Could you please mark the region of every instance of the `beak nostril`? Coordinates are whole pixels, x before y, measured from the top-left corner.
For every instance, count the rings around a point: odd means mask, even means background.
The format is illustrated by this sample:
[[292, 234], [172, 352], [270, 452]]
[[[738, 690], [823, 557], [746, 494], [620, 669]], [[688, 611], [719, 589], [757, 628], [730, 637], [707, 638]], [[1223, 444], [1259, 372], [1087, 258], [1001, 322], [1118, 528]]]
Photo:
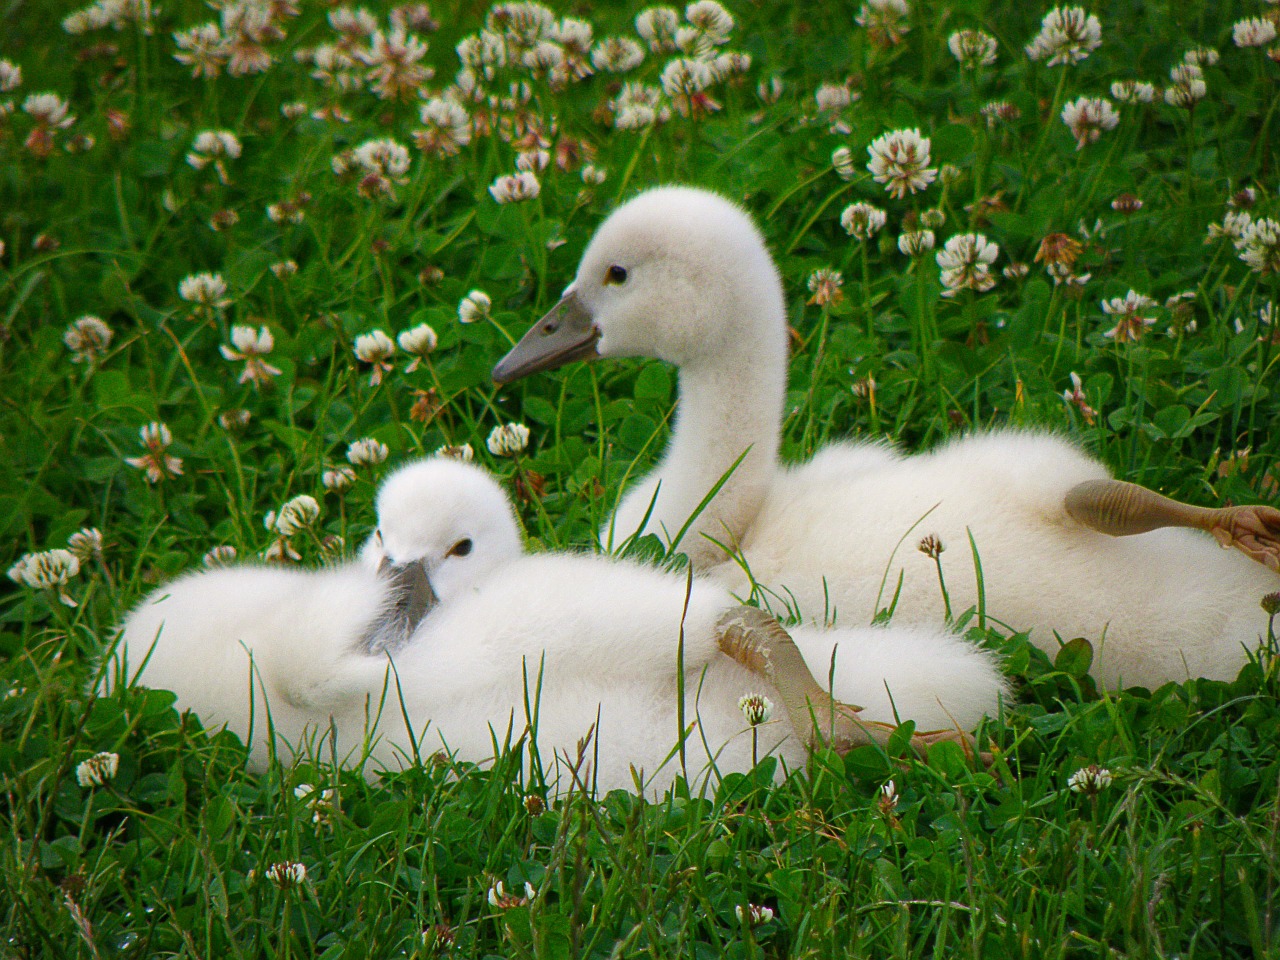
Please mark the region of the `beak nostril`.
[[559, 326], [558, 322], [553, 321], [549, 321], [543, 325], [542, 335], [550, 335], [554, 333], [558, 330]]

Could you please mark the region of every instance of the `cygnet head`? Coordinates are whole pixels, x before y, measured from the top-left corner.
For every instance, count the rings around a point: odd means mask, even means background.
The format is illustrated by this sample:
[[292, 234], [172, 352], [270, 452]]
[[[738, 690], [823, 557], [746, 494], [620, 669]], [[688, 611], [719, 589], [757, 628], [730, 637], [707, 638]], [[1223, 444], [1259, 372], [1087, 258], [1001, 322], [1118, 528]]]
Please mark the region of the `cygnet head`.
[[759, 230], [741, 208], [717, 194], [696, 188], [669, 186], [646, 191], [616, 210], [598, 229], [584, 253], [575, 278], [558, 304], [494, 367], [493, 378], [503, 383], [575, 360], [602, 357], [647, 356], [665, 360], [686, 370], [723, 361], [724, 356], [785, 356], [785, 312], [778, 273]]
[[492, 570], [519, 557], [523, 550], [517, 521], [510, 501], [495, 479], [479, 466], [439, 456], [411, 463], [396, 470], [383, 482], [377, 497], [378, 529], [361, 551], [362, 560], [378, 569], [420, 567], [433, 595], [430, 602], [445, 602], [470, 590]]

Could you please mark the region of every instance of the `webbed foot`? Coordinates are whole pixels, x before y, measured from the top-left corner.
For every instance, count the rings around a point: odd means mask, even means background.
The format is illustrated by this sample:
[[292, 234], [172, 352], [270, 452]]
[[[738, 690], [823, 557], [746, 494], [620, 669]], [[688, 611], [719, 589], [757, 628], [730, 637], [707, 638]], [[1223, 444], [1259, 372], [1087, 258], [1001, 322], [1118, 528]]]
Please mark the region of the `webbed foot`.
[[1262, 505], [1246, 505], [1224, 508], [1215, 511], [1218, 516], [1209, 531], [1224, 548], [1236, 548], [1252, 559], [1280, 574], [1280, 510]]
[[1165, 527], [1186, 527], [1208, 531], [1223, 547], [1235, 547], [1252, 559], [1280, 573], [1280, 510], [1265, 505], [1251, 505], [1220, 508], [1205, 508], [1170, 499], [1139, 485], [1116, 480], [1095, 480], [1080, 484], [1068, 491], [1064, 499], [1065, 510], [1077, 521], [1093, 530], [1114, 536], [1134, 535]]
[[[817, 682], [794, 641], [776, 619], [759, 608], [739, 606], [726, 611], [718, 622], [718, 644], [725, 654], [772, 684], [776, 688], [794, 732], [813, 750], [825, 744], [842, 755], [856, 747], [871, 744], [887, 747], [896, 725], [861, 718], [862, 708], [836, 701]], [[969, 754], [978, 756], [989, 764], [990, 758], [976, 751], [972, 738], [960, 731], [946, 730], [913, 735], [909, 743], [920, 756], [926, 755], [929, 745], [946, 740], [960, 742]]]

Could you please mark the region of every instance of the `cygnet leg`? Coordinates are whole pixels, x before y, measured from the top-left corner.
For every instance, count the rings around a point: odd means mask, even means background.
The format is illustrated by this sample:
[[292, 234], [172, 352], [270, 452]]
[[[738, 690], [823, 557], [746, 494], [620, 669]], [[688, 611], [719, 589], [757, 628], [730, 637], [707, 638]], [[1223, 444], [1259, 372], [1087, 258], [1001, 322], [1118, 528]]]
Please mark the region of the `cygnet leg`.
[[[776, 688], [793, 729], [811, 749], [825, 742], [842, 755], [857, 746], [874, 743], [886, 747], [895, 725], [858, 718], [862, 708], [837, 702], [818, 684], [794, 641], [776, 619], [758, 607], [738, 606], [727, 611], [718, 621], [720, 649], [731, 658], [767, 680]], [[972, 739], [960, 731], [940, 731], [914, 735], [912, 746], [923, 755], [925, 747], [941, 740], [955, 740], [972, 749]]]
[[1124, 536], [1143, 533], [1163, 527], [1187, 527], [1209, 531], [1224, 548], [1233, 547], [1272, 570], [1280, 573], [1280, 510], [1262, 505], [1249, 505], [1220, 508], [1198, 507], [1170, 499], [1139, 485], [1117, 480], [1094, 480], [1079, 484], [1066, 493], [1064, 504], [1069, 515], [1087, 527], [1112, 536]]

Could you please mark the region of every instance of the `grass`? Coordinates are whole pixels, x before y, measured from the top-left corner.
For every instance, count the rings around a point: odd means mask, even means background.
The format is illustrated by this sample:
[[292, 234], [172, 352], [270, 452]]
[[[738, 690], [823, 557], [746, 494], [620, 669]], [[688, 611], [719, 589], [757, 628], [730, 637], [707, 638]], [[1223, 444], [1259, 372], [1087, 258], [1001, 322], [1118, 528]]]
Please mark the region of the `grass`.
[[[238, 741], [174, 710], [172, 694], [140, 688], [99, 700], [85, 694], [115, 623], [146, 591], [222, 545], [254, 558], [276, 542], [261, 518], [301, 493], [322, 502], [321, 519], [289, 545], [309, 564], [349, 549], [368, 533], [376, 484], [389, 465], [447, 444], [469, 443], [514, 491], [533, 548], [588, 545], [625, 478], [641, 473], [661, 450], [673, 400], [673, 372], [654, 362], [581, 367], [496, 390], [489, 368], [567, 282], [592, 228], [618, 200], [651, 183], [691, 181], [745, 201], [769, 237], [785, 281], [794, 336], [784, 452], [795, 459], [842, 435], [887, 436], [914, 450], [966, 429], [1011, 423], [1051, 428], [1075, 437], [1121, 476], [1205, 504], [1274, 499], [1277, 487], [1276, 258], [1255, 270], [1230, 240], [1206, 235], [1231, 209], [1276, 218], [1278, 63], [1231, 40], [1233, 22], [1275, 10], [1258, 3], [1097, 3], [1102, 45], [1078, 63], [1054, 67], [1025, 55], [1047, 9], [981, 0], [914, 4], [901, 43], [882, 44], [841, 5], [733, 3], [729, 48], [751, 54], [751, 66], [704, 91], [713, 102], [663, 99], [667, 121], [638, 131], [612, 128], [620, 78], [605, 72], [562, 86], [518, 66], [501, 67], [487, 87], [500, 97], [525, 80], [530, 99], [473, 111], [474, 138], [452, 158], [413, 146], [418, 97], [379, 99], [365, 65], [348, 68], [365, 86], [329, 88], [293, 53], [336, 39], [319, 7], [285, 20], [266, 72], [198, 80], [175, 58], [174, 33], [216, 17], [201, 3], [173, 0], [153, 23], [69, 34], [35, 4], [8, 6], [0, 55], [23, 69], [12, 112], [0, 115], [0, 533], [0, 562], [63, 546], [82, 526], [100, 529], [105, 544], [60, 591], [17, 588], [0, 598], [0, 957], [680, 956], [1264, 957], [1280, 955], [1280, 666], [1266, 650], [1231, 683], [1200, 681], [1106, 694], [1090, 683], [1088, 642], [1072, 641], [1052, 663], [1020, 637], [976, 631], [1006, 652], [1020, 700], [987, 726], [997, 762], [978, 772], [945, 747], [918, 763], [863, 748], [773, 784], [773, 764], [650, 804], [627, 794], [546, 798], [521, 779], [518, 749], [482, 770], [439, 759], [371, 783], [316, 760], [251, 776]], [[986, 292], [943, 298], [935, 256], [903, 257], [896, 236], [942, 215], [936, 239], [978, 230], [1001, 248], [992, 272], [1027, 265]], [[901, 127], [929, 136], [940, 182], [895, 201], [865, 171], [868, 143]], [[1059, 115], [1064, 104], [1123, 80], [1154, 82], [1155, 104], [1114, 103], [1120, 123], [1080, 149]], [[485, 9], [462, 3], [412, 30], [429, 42], [430, 96], [454, 81], [457, 43], [483, 26]], [[357, 336], [379, 328], [392, 336], [427, 322], [439, 341], [412, 373], [402, 351], [378, 384], [353, 352]], [[553, 143], [536, 199], [498, 205], [488, 187], [515, 167], [514, 139], [534, 130]], [[381, 136], [410, 148], [403, 175], [334, 174], [333, 158]], [[153, 484], [125, 460], [144, 454], [138, 431], [153, 420], [167, 424], [183, 472]], [[1160, 99], [1183, 52], [1206, 45], [1221, 55], [1203, 68], [1206, 96], [1189, 111]], [[272, 331], [269, 383], [237, 382], [245, 363], [224, 358], [235, 325]], [[1120, 342], [1100, 305], [1133, 290], [1156, 300], [1136, 342]], [[960, 28], [982, 28], [1000, 43], [995, 65], [962, 71], [945, 44]], [[1054, 284], [1034, 256], [1051, 233], [1077, 240], [1076, 284]], [[366, 436], [389, 447], [387, 463], [360, 466], [345, 493], [321, 481]], [[840, 211], [857, 200], [885, 209], [889, 225], [863, 245], [840, 228]], [[197, 170], [185, 158], [201, 130], [230, 130], [244, 149]], [[63, 332], [90, 313], [114, 332], [106, 348], [76, 362]], [[74, 124], [40, 133], [24, 98], [48, 89], [68, 100]], [[178, 297], [181, 280], [203, 270], [224, 278], [227, 304], [203, 309]], [[490, 457], [483, 442], [495, 426], [526, 423], [531, 443], [517, 458]], [[119, 754], [119, 771], [98, 788], [80, 786], [76, 766], [102, 750]], [[635, 35], [635, 5], [591, 13], [596, 36]], [[842, 297], [814, 304], [806, 282], [821, 267], [843, 272]], [[815, 105], [820, 83], [848, 85], [860, 99], [829, 116]], [[462, 325], [457, 304], [474, 288], [492, 298], [488, 318]], [[1095, 792], [1070, 791], [1067, 778], [1093, 764], [1114, 778]], [[655, 85], [671, 54], [651, 54], [624, 78]], [[304, 211], [299, 223], [268, 219], [267, 205], [289, 201]], [[301, 883], [268, 879], [282, 862], [306, 866]], [[835, 148], [852, 151], [852, 180], [832, 169]], [[765, 904], [774, 916], [753, 926], [736, 909]], [[756, 87], [776, 75], [783, 91], [766, 102]], [[1009, 105], [991, 126], [980, 109], [995, 100]], [[1124, 192], [1143, 201], [1130, 213], [1112, 204]], [[607, 179], [584, 182], [587, 158]]]

